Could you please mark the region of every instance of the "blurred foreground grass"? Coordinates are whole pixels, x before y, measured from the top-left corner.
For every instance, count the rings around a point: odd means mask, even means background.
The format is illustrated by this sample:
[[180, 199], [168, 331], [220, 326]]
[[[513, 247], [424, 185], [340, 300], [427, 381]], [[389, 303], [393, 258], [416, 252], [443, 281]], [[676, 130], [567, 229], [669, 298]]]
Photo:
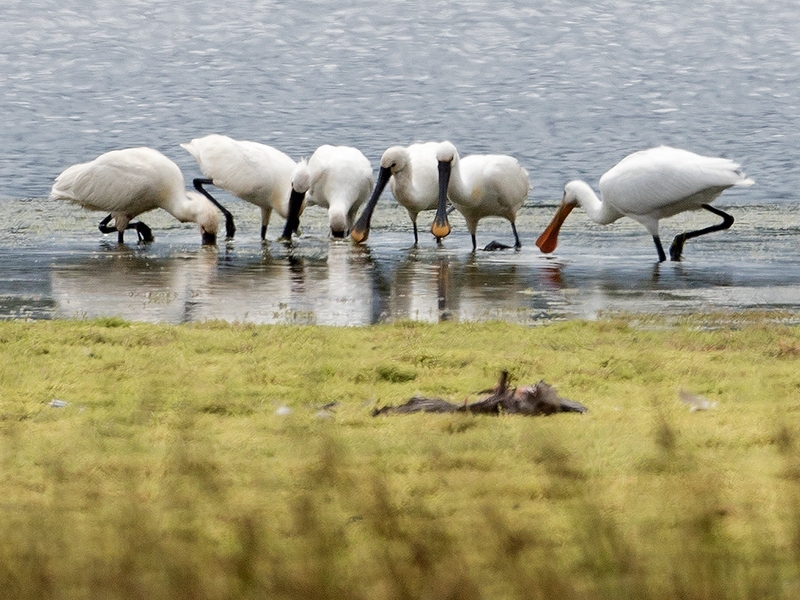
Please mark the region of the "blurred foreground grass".
[[[800, 328], [765, 322], [756, 316], [735, 323], [691, 320], [668, 327], [656, 320], [621, 319], [526, 328], [501, 323], [425, 325], [410, 323], [360, 328], [254, 326], [219, 324], [163, 326], [118, 321], [0, 322], [0, 597], [17, 599], [470, 598], [791, 598], [800, 597]], [[539, 418], [454, 415], [368, 416], [374, 405], [400, 404], [416, 393], [457, 401], [478, 398], [504, 368], [518, 385], [547, 380], [563, 395], [589, 405], [590, 413]], [[692, 413], [678, 398], [681, 388], [718, 403], [713, 410]]]

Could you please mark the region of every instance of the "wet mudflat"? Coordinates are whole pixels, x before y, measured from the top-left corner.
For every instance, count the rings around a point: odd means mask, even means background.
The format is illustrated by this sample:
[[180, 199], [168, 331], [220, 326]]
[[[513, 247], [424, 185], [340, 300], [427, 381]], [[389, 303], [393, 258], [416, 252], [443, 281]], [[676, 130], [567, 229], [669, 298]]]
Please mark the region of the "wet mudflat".
[[[651, 238], [638, 224], [624, 220], [607, 227], [594, 225], [578, 210], [565, 227], [556, 253], [544, 256], [533, 243], [555, 209], [554, 205], [523, 206], [518, 225], [523, 244], [521, 251], [473, 252], [463, 220], [453, 214], [453, 232], [439, 248], [426, 232], [415, 249], [407, 216], [390, 197], [382, 200], [373, 231], [364, 246], [327, 237], [325, 212], [312, 206], [303, 217], [303, 235], [290, 247], [276, 241], [281, 224], [272, 224], [266, 245], [259, 241], [257, 211], [241, 202], [230, 205], [240, 226], [234, 241], [204, 248], [195, 229], [156, 212], [146, 216], [157, 238], [153, 244], [137, 244], [131, 231], [124, 246], [96, 231], [97, 215], [41, 199], [8, 201], [10, 218], [0, 240], [0, 317], [33, 319], [115, 317], [141, 321], [178, 323], [211, 320], [234, 322], [362, 325], [408, 319], [427, 322], [500, 320], [521, 323], [639, 313], [676, 317], [701, 312], [757, 310], [777, 313], [800, 310], [800, 206], [791, 203], [724, 205], [737, 219], [732, 229], [688, 242], [683, 262], [658, 264]], [[493, 240], [511, 243], [511, 232], [506, 221], [485, 219], [478, 230], [479, 247]], [[708, 224], [709, 216], [699, 212], [663, 222], [665, 240], [684, 229]], [[431, 217], [420, 216], [420, 232], [426, 231]]]

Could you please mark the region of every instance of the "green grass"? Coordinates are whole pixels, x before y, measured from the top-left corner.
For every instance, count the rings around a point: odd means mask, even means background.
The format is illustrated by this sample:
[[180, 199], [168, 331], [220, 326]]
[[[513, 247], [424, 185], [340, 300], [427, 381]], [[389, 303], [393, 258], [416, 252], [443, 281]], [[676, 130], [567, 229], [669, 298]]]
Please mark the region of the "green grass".
[[[630, 318], [526, 328], [501, 323], [424, 325], [413, 323], [357, 328], [205, 324], [178, 326], [138, 324], [112, 319], [83, 322], [0, 322], [0, 598], [206, 599], [261, 598], [796, 598], [800, 592], [800, 328], [745, 316], [731, 324], [722, 315], [672, 324]], [[589, 413], [538, 418], [447, 415], [369, 416], [372, 407], [404, 402], [416, 393], [458, 401], [478, 399], [504, 368], [518, 385], [545, 379], [563, 395], [588, 405]], [[717, 402], [716, 409], [692, 413], [678, 398], [682, 388]], [[337, 402], [330, 419], [319, 407]], [[53, 398], [68, 402], [62, 409], [49, 406]]]

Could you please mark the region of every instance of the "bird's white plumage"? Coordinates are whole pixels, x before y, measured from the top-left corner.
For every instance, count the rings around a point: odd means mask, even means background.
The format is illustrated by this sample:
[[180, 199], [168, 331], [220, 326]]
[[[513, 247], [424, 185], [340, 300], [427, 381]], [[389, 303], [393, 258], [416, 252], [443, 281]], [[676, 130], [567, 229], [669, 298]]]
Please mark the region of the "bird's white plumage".
[[387, 149], [381, 157], [378, 181], [364, 211], [351, 231], [351, 236], [357, 242], [364, 242], [368, 237], [371, 218], [380, 196], [386, 185], [390, 183], [393, 195], [399, 204], [406, 208], [413, 225], [415, 246], [418, 242], [417, 215], [422, 211], [438, 208], [438, 165], [436, 155], [439, 143], [435, 142], [413, 144], [407, 147], [393, 146]]
[[203, 174], [213, 181], [214, 185], [241, 199], [260, 207], [262, 211], [262, 226], [267, 227], [273, 209], [284, 219], [289, 215], [289, 202], [293, 172], [297, 165], [288, 155], [270, 146], [255, 142], [235, 140], [227, 136], [212, 134], [180, 145], [195, 158]]
[[[323, 145], [314, 152], [307, 162], [306, 174], [302, 173], [302, 168], [295, 172], [295, 179], [299, 179], [308, 188], [306, 199], [308, 204], [322, 207], [328, 210], [330, 228], [334, 235], [343, 235], [352, 227], [357, 210], [369, 196], [373, 188], [374, 182], [372, 167], [368, 159], [358, 149], [346, 146]], [[294, 186], [297, 191], [302, 192], [301, 188], [295, 182]]]
[[505, 155], [472, 155], [460, 158], [455, 146], [449, 142], [442, 142], [437, 151], [437, 161], [451, 163], [451, 171], [447, 196], [458, 211], [464, 216], [469, 230], [474, 239], [479, 220], [488, 216], [497, 216], [505, 218], [514, 224], [516, 219], [516, 214], [527, 198], [530, 188], [528, 173], [515, 158]]
[[735, 185], [747, 185], [753, 182], [740, 174], [738, 164], [728, 159], [702, 156], [685, 150], [664, 146], [630, 154], [602, 176], [599, 183], [602, 201], [621, 213], [637, 220], [657, 221], [688, 210], [699, 209], [702, 204], [709, 204], [726, 189]]
[[565, 219], [576, 205], [580, 205], [591, 219], [600, 224], [609, 224], [624, 216], [628, 216], [643, 225], [653, 237], [661, 260], [667, 259], [659, 237], [659, 220], [685, 211], [703, 208], [724, 218], [722, 223], [699, 230], [687, 232], [676, 236], [670, 249], [672, 260], [680, 260], [683, 244], [687, 239], [730, 228], [734, 218], [710, 205], [723, 191], [733, 186], [749, 186], [754, 182], [740, 172], [738, 164], [728, 159], [703, 156], [685, 150], [662, 146], [633, 153], [625, 158], [601, 177], [599, 184], [602, 200], [586, 182], [575, 180], [566, 184], [562, 203], [551, 222], [536, 242], [542, 251], [548, 253], [555, 250], [559, 231]]
[[117, 230], [123, 231], [131, 219], [142, 213], [161, 207], [182, 222], [197, 222], [204, 231], [216, 235], [219, 218], [216, 208], [203, 196], [185, 189], [184, 179], [179, 167], [164, 155], [151, 148], [142, 147], [110, 151], [89, 162], [73, 165], [57, 176], [49, 196], [54, 199], [66, 200], [80, 205], [87, 209], [112, 213]]
[[436, 209], [438, 198], [438, 175], [436, 154], [440, 142], [413, 143], [407, 147], [395, 146], [386, 150], [381, 159], [381, 166], [389, 168], [392, 174], [390, 186], [393, 195], [397, 202], [407, 210], [412, 222], [416, 222], [419, 212]]

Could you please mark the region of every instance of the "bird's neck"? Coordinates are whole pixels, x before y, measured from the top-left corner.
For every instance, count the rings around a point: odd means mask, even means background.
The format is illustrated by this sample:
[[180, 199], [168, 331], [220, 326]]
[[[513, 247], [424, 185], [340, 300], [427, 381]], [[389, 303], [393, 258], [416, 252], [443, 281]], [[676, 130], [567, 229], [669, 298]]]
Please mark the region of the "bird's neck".
[[180, 194], [171, 197], [169, 201], [163, 208], [181, 222], [196, 222], [198, 218], [200, 202], [190, 198], [185, 194]]
[[448, 186], [448, 196], [453, 203], [465, 205], [469, 203], [471, 196], [471, 191], [463, 180], [460, 165], [460, 161], [457, 154], [452, 161], [450, 178]]
[[393, 173], [392, 174], [393, 181], [392, 188], [398, 187], [401, 189], [412, 189], [414, 172], [410, 161], [401, 169]]
[[343, 201], [332, 201], [329, 206], [328, 211], [329, 224], [332, 231], [341, 231], [345, 232], [350, 229], [351, 224], [349, 221], [347, 207]]
[[583, 209], [591, 220], [599, 224], [608, 224], [618, 219], [620, 214], [601, 200], [589, 185], [582, 181], [573, 183], [575, 187], [575, 195], [579, 204]]

